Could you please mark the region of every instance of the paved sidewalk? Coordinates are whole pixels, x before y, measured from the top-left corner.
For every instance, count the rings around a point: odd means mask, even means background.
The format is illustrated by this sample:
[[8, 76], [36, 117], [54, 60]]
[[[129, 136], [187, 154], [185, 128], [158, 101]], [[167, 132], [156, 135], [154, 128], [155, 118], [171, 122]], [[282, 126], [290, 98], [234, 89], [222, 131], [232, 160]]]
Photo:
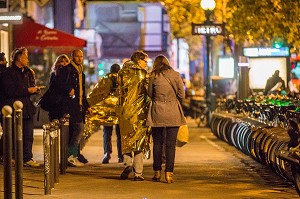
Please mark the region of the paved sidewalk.
[[[150, 180], [153, 176], [152, 165], [152, 157], [148, 160], [144, 160], [144, 173], [145, 181], [141, 182], [133, 181], [133, 174], [129, 175], [129, 180], [120, 180], [119, 177], [124, 167], [122, 163], [118, 163], [115, 132], [113, 132], [112, 142], [113, 146], [113, 153], [109, 164], [102, 164], [103, 152], [102, 136], [103, 132], [101, 130], [91, 136], [81, 153], [90, 161], [83, 167], [78, 168], [72, 167], [68, 167], [67, 174], [59, 176], [59, 181], [51, 191], [51, 195], [44, 195], [44, 167], [34, 168], [24, 167], [24, 174], [23, 187], [24, 199], [46, 198], [67, 199], [99, 198], [103, 199], [107, 198], [111, 199], [116, 198], [138, 198], [142, 199], [151, 198], [162, 198], [162, 190], [169, 192], [170, 196], [177, 196], [185, 182], [177, 183], [170, 185], [166, 183], [155, 183]], [[177, 165], [182, 165], [186, 162], [193, 161], [190, 157], [197, 157], [197, 155], [190, 152], [190, 148], [187, 145], [181, 148], [177, 148], [176, 160], [176, 172], [181, 173], [189, 173], [189, 168], [184, 168]], [[35, 138], [33, 147], [34, 159], [43, 164], [43, 129], [35, 129], [34, 138]], [[0, 199], [3, 197], [3, 180], [0, 181]], [[3, 179], [3, 166], [0, 166], [0, 179]], [[192, 192], [182, 198], [197, 198], [193, 196]], [[180, 179], [175, 172], [175, 181]], [[200, 130], [209, 133], [209, 129]], [[169, 197], [172, 198], [180, 198], [182, 197]], [[195, 131], [191, 128], [192, 133]], [[200, 131], [196, 127], [195, 130]], [[15, 190], [13, 184], [13, 191]], [[183, 179], [181, 176], [181, 182]], [[14, 184], [14, 175], [13, 182]]]
[[[82, 152], [82, 153], [90, 162], [83, 167], [78, 168], [72, 167], [68, 167], [66, 175], [59, 175], [59, 181], [51, 191], [51, 195], [44, 195], [44, 182], [43, 165], [39, 168], [30, 168], [24, 167], [23, 196], [24, 199], [39, 199], [43, 198], [56, 199], [160, 199], [241, 199], [251, 198], [253, 199], [272, 198], [295, 198], [298, 196], [293, 187], [290, 187], [283, 183], [284, 186], [275, 186], [274, 183], [267, 183], [253, 168], [257, 167], [259, 171], [264, 171], [264, 175], [273, 177], [274, 173], [266, 171], [264, 167], [256, 162], [251, 158], [241, 153], [233, 147], [218, 139], [212, 134], [208, 128], [197, 128], [193, 121], [189, 121], [190, 141], [186, 146], [180, 148], [176, 148], [176, 155], [174, 177], [175, 182], [171, 184], [160, 182], [152, 182], [153, 173], [152, 168], [152, 159], [144, 160], [144, 170], [143, 174], [145, 181], [139, 182], [133, 181], [133, 174], [130, 175], [128, 180], [120, 180], [119, 177], [124, 167], [122, 163], [117, 163], [116, 136], [113, 132], [113, 149], [112, 158], [109, 164], [101, 164], [103, 156], [102, 139], [102, 131], [97, 132], [91, 136]], [[43, 162], [42, 130], [35, 129], [35, 140], [33, 150], [35, 159], [39, 162]], [[3, 166], [0, 166], [0, 199], [4, 198], [3, 195]]]

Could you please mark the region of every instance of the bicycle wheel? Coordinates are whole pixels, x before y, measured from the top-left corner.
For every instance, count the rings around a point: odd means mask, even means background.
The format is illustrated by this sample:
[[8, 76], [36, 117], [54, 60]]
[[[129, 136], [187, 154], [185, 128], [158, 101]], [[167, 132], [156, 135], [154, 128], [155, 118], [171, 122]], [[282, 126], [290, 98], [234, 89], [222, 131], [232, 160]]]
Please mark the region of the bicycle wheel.
[[300, 167], [298, 166], [292, 165], [291, 168], [294, 179], [294, 183], [296, 188], [296, 190], [299, 196], [300, 194]]

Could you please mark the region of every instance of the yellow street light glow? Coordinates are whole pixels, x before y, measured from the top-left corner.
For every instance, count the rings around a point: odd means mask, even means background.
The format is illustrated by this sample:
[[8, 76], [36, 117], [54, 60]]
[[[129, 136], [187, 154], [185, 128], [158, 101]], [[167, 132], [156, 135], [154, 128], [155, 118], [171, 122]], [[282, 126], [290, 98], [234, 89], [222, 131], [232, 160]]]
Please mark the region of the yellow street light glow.
[[216, 4], [214, 0], [201, 0], [201, 4], [200, 2], [201, 7], [205, 10], [213, 10], [215, 8]]

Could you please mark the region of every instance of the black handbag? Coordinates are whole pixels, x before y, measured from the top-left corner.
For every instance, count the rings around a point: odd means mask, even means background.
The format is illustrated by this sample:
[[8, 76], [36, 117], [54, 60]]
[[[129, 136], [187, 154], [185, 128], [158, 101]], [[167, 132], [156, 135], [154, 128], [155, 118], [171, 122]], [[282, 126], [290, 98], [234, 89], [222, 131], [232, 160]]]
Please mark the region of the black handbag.
[[61, 108], [63, 101], [63, 96], [58, 94], [54, 92], [50, 85], [49, 89], [41, 96], [39, 101], [38, 103], [42, 109], [48, 112], [53, 109]]

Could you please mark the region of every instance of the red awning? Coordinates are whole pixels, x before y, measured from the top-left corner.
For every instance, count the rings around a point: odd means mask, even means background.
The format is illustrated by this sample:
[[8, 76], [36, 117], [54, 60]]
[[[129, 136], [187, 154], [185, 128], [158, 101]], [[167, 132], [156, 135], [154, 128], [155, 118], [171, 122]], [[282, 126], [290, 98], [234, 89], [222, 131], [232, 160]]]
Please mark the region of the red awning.
[[24, 19], [23, 24], [17, 25], [14, 26], [13, 36], [14, 38], [14, 47], [22, 47], [20, 46], [28, 47], [39, 47], [43, 48], [50, 47], [86, 47], [86, 40], [75, 37], [72, 35], [56, 29], [52, 29], [40, 24], [34, 22], [28, 19]]

